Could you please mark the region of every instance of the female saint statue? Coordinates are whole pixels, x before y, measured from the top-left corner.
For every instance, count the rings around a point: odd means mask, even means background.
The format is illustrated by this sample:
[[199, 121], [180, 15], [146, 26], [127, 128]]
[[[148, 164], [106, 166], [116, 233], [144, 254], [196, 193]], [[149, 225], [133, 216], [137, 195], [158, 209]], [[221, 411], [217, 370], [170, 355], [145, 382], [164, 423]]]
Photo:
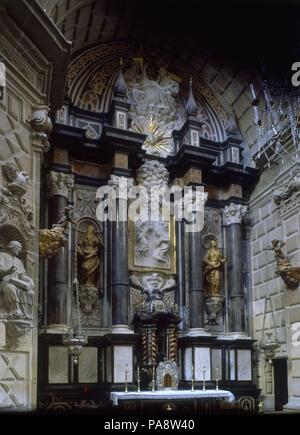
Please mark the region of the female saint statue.
[[78, 279], [80, 285], [85, 286], [97, 287], [98, 281], [98, 277], [100, 266], [100, 259], [102, 243], [100, 238], [97, 236], [94, 225], [89, 224], [87, 228], [87, 232], [81, 239], [78, 243], [77, 247], [78, 261]]
[[211, 240], [209, 249], [204, 259], [205, 268], [204, 269], [204, 273], [206, 281], [206, 293], [210, 296], [220, 296], [221, 292], [220, 286], [221, 276], [221, 269], [223, 265], [226, 260], [222, 255], [220, 249], [219, 249], [215, 240]]

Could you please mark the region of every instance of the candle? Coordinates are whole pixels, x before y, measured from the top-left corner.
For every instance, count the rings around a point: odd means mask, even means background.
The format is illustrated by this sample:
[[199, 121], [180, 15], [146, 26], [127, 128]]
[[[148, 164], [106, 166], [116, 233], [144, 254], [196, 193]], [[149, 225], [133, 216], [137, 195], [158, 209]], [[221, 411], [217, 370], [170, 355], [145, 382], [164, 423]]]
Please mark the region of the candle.
[[216, 368], [216, 390], [220, 389], [219, 388], [218, 386], [219, 376], [219, 368]]
[[194, 365], [192, 365], [192, 379], [191, 386], [191, 390], [194, 391], [194, 386], [195, 376]]
[[140, 392], [140, 369], [138, 364], [137, 371], [137, 380], [138, 388], [138, 392]]
[[127, 380], [128, 372], [128, 366], [126, 363], [125, 370], [125, 391], [127, 394], [128, 390], [128, 383], [127, 385], [128, 378]]
[[153, 364], [153, 369], [152, 384], [152, 391], [155, 391], [155, 367]]
[[205, 391], [206, 390], [205, 385], [205, 377], [206, 367], [204, 364], [203, 369], [203, 390]]

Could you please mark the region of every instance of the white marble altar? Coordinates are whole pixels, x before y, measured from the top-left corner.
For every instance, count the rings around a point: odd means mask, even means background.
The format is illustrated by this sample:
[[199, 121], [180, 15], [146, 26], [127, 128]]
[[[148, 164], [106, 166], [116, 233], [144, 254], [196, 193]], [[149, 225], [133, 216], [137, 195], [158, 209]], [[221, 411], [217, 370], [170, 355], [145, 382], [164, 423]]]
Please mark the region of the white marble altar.
[[187, 390], [165, 390], [161, 391], [126, 392], [112, 392], [110, 395], [110, 399], [113, 403], [113, 406], [118, 406], [118, 401], [121, 400], [170, 400], [193, 399], [205, 399], [209, 398], [214, 399], [219, 399], [223, 400], [227, 402], [234, 402], [235, 398], [233, 394], [229, 391], [223, 390], [193, 390], [195, 391]]

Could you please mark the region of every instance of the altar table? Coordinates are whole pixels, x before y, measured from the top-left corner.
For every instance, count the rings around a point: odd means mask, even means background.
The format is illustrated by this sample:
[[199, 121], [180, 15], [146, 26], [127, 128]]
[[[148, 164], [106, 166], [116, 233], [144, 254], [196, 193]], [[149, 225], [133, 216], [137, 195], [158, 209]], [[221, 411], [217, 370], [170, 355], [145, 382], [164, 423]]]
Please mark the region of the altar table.
[[153, 391], [129, 392], [111, 392], [110, 396], [110, 400], [112, 401], [114, 406], [118, 406], [118, 402], [124, 400], [128, 401], [129, 400], [172, 400], [197, 399], [216, 399], [223, 400], [227, 402], [234, 402], [235, 398], [233, 394], [229, 391], [225, 390], [214, 390], [211, 389], [207, 390], [162, 390], [151, 392]]

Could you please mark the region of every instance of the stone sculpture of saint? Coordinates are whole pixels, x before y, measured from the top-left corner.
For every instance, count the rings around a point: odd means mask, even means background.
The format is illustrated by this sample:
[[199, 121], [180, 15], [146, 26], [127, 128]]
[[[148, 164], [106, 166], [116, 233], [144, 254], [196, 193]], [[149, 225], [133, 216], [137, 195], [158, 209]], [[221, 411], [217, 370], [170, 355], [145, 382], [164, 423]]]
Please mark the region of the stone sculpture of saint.
[[27, 319], [32, 318], [33, 292], [34, 285], [33, 281], [26, 273], [26, 271], [22, 262], [18, 257], [22, 249], [21, 243], [17, 241], [10, 241], [5, 251], [0, 253], [0, 297], [3, 301], [3, 304], [9, 317], [18, 318], [23, 318]]
[[102, 244], [100, 239], [97, 235], [94, 226], [90, 224], [88, 226], [86, 234], [82, 237], [77, 246], [78, 262], [78, 278], [80, 286], [86, 286], [97, 287], [98, 281], [98, 274], [99, 276], [101, 250]]
[[206, 283], [206, 294], [210, 296], [220, 296], [221, 292], [220, 283], [221, 285], [221, 270], [226, 259], [222, 255], [220, 249], [219, 249], [215, 240], [211, 240], [209, 249], [204, 259], [205, 269], [204, 267], [204, 272]]
[[162, 278], [156, 273], [151, 274], [144, 277], [144, 293], [146, 297], [146, 306], [149, 311], [165, 311], [165, 306], [163, 302], [163, 294], [162, 289], [164, 282]]

